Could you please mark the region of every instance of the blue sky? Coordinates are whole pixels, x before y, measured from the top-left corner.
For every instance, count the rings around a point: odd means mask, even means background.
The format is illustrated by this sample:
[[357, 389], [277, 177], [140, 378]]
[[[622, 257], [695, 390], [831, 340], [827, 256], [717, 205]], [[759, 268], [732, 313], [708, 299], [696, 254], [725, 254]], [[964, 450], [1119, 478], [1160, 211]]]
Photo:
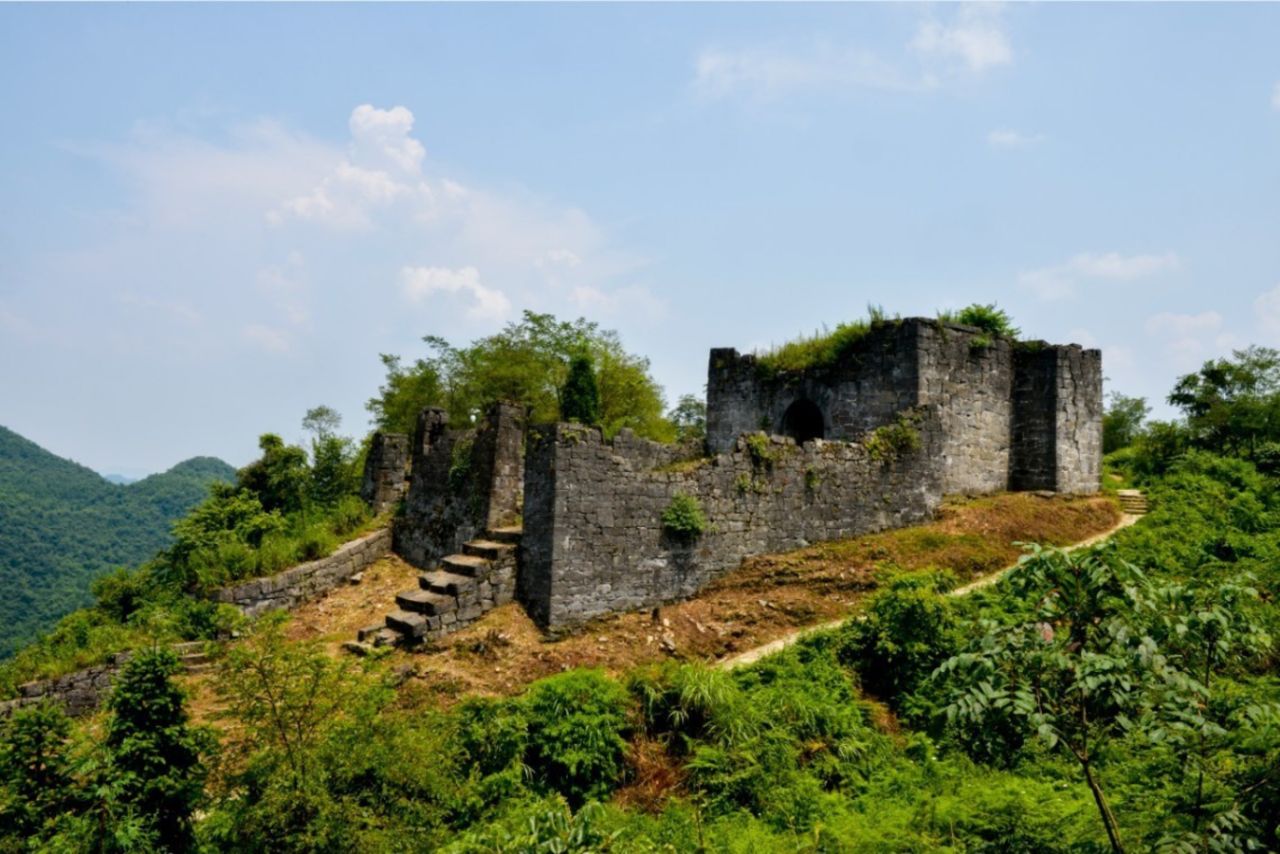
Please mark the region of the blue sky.
[[100, 471], [146, 474], [198, 453], [246, 463], [265, 430], [300, 439], [303, 411], [322, 402], [339, 409], [351, 434], [368, 428], [364, 402], [381, 382], [380, 352], [419, 356], [426, 333], [462, 342], [497, 329], [525, 308], [596, 319], [648, 356], [670, 399], [701, 390], [710, 346], [761, 347], [863, 314], [869, 302], [908, 316], [976, 302], [999, 302], [1030, 336], [1102, 347], [1109, 388], [1161, 400], [1177, 375], [1245, 343], [1280, 345], [1280, 23], [1279, 5], [976, 5], [3, 5], [0, 15], [0, 423]]

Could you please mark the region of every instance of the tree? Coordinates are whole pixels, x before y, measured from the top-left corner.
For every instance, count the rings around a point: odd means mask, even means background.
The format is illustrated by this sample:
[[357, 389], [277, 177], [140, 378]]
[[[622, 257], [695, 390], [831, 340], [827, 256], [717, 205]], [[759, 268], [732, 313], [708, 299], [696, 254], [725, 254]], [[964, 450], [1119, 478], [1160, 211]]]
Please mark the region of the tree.
[[357, 477], [354, 466], [354, 444], [351, 439], [336, 434], [341, 422], [341, 417], [335, 410], [323, 405], [308, 410], [302, 422], [304, 428], [313, 434], [311, 475], [307, 494], [310, 501], [322, 507], [333, 507], [345, 496], [353, 493], [358, 489]]
[[599, 392], [592, 361], [589, 355], [581, 353], [571, 357], [568, 374], [560, 396], [560, 416], [563, 420], [590, 425], [599, 424], [600, 416]]
[[418, 416], [424, 408], [441, 404], [443, 400], [443, 389], [438, 367], [431, 361], [419, 359], [409, 368], [402, 367], [400, 357], [382, 353], [380, 357], [386, 370], [386, 381], [379, 389], [379, 394], [368, 401], [365, 406], [370, 412], [378, 429], [384, 432], [412, 435], [415, 429]]
[[263, 455], [238, 472], [238, 482], [241, 487], [254, 493], [266, 511], [278, 510], [284, 513], [292, 512], [303, 507], [310, 475], [306, 452], [300, 447], [286, 445], [278, 435], [268, 433], [261, 436], [258, 443]]
[[205, 770], [200, 759], [213, 745], [208, 733], [189, 727], [181, 690], [171, 681], [179, 666], [177, 656], [168, 649], [152, 649], [139, 652], [127, 662], [118, 675], [107, 704], [112, 714], [104, 743], [110, 772], [118, 784], [120, 801], [133, 808], [155, 832], [161, 845], [168, 850], [186, 850], [193, 844], [191, 814], [202, 797]]
[[51, 704], [43, 703], [16, 710], [0, 731], [0, 825], [17, 835], [27, 837], [37, 834], [47, 822], [74, 805], [76, 792], [70, 769], [70, 722], [60, 708]]
[[313, 435], [313, 440], [318, 440], [335, 435], [341, 423], [341, 416], [337, 411], [325, 405], [321, 405], [307, 410], [302, 422], [302, 427]]
[[1160, 662], [1152, 654], [1151, 641], [1133, 628], [1133, 614], [1143, 606], [1145, 579], [1136, 567], [1108, 555], [1104, 547], [1070, 552], [1033, 546], [1030, 554], [1009, 577], [1005, 593], [1015, 614], [1022, 602], [1034, 603], [1031, 612], [1011, 625], [988, 625], [985, 635], [966, 651], [941, 664], [938, 674], [951, 682], [953, 694], [945, 714], [952, 725], [982, 727], [990, 719], [1013, 718], [1052, 748], [1063, 750], [1077, 762], [1094, 800], [1113, 851], [1123, 851], [1118, 824], [1095, 770], [1095, 757], [1105, 745], [1127, 730], [1143, 699], [1143, 689], [1157, 679]]
[[249, 637], [228, 652], [217, 688], [231, 712], [243, 725], [253, 747], [258, 749], [260, 763], [270, 768], [280, 766], [285, 770], [291, 788], [300, 788], [309, 776], [313, 748], [351, 694], [351, 675], [347, 668], [307, 644], [290, 643], [283, 634], [281, 619], [276, 615], [261, 619]]
[[526, 311], [519, 322], [511, 323], [497, 333], [460, 348], [437, 336], [424, 337], [433, 354], [417, 361], [412, 369], [402, 368], [398, 357], [383, 356], [389, 373], [379, 395], [367, 404], [382, 429], [410, 432], [423, 405], [446, 407], [455, 426], [468, 426], [495, 401], [510, 401], [523, 406], [533, 422], [562, 421], [560, 398], [573, 356], [588, 355], [594, 368], [599, 400], [599, 422], [608, 436], [627, 426], [645, 437], [667, 441], [674, 439], [674, 429], [663, 416], [665, 405], [660, 388], [650, 375], [648, 360], [626, 353], [617, 334], [584, 319], [563, 322], [550, 315]]
[[1109, 453], [1131, 445], [1137, 437], [1150, 410], [1145, 398], [1127, 396], [1113, 391], [1108, 397], [1108, 404], [1103, 417], [1103, 453]]
[[1168, 398], [1169, 403], [1183, 410], [1194, 441], [1202, 447], [1221, 452], [1252, 452], [1261, 441], [1280, 439], [1280, 351], [1258, 346], [1233, 351], [1233, 358], [1206, 361], [1199, 372], [1182, 376]]
[[694, 395], [687, 394], [680, 397], [676, 406], [668, 413], [668, 418], [675, 427], [676, 435], [678, 441], [700, 442], [706, 439], [706, 405], [704, 400]]

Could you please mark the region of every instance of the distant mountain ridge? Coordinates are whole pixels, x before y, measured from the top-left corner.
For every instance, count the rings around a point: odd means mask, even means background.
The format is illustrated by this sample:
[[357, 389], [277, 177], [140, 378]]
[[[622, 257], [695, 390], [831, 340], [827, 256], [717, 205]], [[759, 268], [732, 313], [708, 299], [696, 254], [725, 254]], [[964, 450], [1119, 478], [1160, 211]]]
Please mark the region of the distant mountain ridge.
[[91, 601], [89, 586], [93, 579], [118, 566], [134, 565], [147, 559], [169, 542], [171, 525], [205, 497], [212, 482], [234, 480], [235, 470], [220, 459], [196, 456], [165, 471], [126, 485], [114, 484], [88, 468], [55, 455], [7, 428], [0, 427], [0, 591], [0, 658], [6, 657], [37, 633], [53, 624], [60, 616]]

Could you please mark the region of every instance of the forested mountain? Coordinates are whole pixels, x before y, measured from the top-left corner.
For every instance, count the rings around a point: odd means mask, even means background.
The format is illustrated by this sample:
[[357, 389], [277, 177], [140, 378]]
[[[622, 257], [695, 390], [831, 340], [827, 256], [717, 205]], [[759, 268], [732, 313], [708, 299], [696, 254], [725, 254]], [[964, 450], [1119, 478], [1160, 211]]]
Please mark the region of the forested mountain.
[[211, 482], [232, 480], [235, 470], [222, 460], [197, 456], [164, 472], [127, 485], [113, 484], [84, 466], [56, 456], [6, 428], [0, 426], [0, 591], [0, 657], [4, 657], [67, 611], [90, 603], [89, 581], [115, 566], [137, 564], [168, 543], [170, 525], [206, 496]]

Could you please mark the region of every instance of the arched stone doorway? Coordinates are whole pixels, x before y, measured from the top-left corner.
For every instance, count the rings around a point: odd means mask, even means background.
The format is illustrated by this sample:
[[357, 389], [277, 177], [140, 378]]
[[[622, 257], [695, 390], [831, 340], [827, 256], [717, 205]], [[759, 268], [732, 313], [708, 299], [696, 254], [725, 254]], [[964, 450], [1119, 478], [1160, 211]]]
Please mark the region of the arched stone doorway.
[[803, 397], [791, 404], [784, 414], [782, 421], [782, 432], [800, 444], [810, 440], [824, 438], [825, 434], [824, 416], [819, 407], [811, 400]]

